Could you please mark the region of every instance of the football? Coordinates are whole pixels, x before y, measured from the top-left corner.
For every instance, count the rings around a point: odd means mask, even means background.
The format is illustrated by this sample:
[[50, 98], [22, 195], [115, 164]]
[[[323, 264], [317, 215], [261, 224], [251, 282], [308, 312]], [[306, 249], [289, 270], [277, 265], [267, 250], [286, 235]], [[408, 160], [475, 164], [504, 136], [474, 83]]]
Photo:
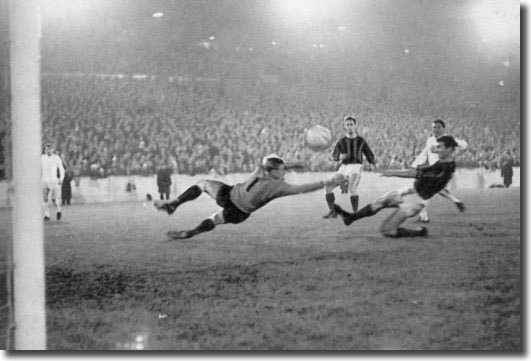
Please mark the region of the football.
[[333, 136], [331, 131], [326, 127], [319, 125], [315, 125], [306, 130], [304, 137], [306, 146], [315, 152], [319, 152], [325, 150], [331, 146], [333, 140]]

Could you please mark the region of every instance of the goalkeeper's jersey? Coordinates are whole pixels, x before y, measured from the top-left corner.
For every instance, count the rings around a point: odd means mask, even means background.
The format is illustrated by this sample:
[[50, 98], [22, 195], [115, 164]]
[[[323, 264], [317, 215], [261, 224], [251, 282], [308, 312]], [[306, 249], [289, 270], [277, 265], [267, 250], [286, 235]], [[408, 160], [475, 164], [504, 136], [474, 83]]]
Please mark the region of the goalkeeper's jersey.
[[455, 161], [445, 162], [437, 161], [435, 164], [418, 170], [417, 176], [414, 185], [415, 190], [422, 199], [428, 199], [443, 190], [451, 179], [455, 171], [456, 167]]
[[250, 213], [262, 207], [275, 198], [314, 191], [323, 187], [325, 182], [315, 182], [298, 185], [289, 184], [282, 180], [259, 176], [253, 174], [247, 181], [234, 185], [230, 192], [230, 199], [237, 208], [246, 213]]

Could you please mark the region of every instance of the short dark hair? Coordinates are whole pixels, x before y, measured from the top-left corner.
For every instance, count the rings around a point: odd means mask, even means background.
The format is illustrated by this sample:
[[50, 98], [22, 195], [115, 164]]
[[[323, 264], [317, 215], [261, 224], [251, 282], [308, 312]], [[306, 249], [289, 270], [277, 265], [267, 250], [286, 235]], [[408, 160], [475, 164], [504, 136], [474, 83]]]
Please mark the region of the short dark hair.
[[355, 116], [349, 115], [348, 115], [344, 117], [344, 122], [346, 122], [347, 120], [351, 120], [355, 123], [353, 124], [357, 124], [357, 120], [353, 117]]
[[283, 166], [285, 166], [285, 162], [281, 159], [275, 158], [271, 158], [267, 160], [265, 167], [266, 170], [269, 171], [275, 169], [279, 169]]
[[445, 128], [445, 124], [443, 120], [439, 119], [437, 119], [433, 121], [433, 124], [439, 124], [444, 128]]
[[437, 138], [437, 142], [443, 143], [446, 148], [454, 148], [458, 147], [458, 143], [456, 141], [453, 137], [448, 135], [444, 135]]

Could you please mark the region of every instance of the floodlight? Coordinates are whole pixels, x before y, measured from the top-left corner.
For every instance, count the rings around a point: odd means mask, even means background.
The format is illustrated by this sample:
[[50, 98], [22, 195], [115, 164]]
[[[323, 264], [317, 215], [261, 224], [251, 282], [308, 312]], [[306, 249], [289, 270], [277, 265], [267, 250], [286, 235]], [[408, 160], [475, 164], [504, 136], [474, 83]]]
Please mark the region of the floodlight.
[[473, 3], [469, 10], [469, 18], [473, 18], [478, 34], [484, 42], [489, 42], [497, 45], [514, 40], [519, 42], [520, 20], [520, 7], [519, 2], [508, 0], [484, 0]]

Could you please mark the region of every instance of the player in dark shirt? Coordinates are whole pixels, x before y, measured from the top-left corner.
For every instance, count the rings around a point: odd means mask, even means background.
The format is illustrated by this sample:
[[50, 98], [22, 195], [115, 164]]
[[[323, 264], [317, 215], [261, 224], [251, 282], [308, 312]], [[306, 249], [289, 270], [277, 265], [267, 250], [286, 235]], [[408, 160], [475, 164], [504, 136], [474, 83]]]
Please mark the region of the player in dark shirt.
[[382, 224], [380, 231], [384, 236], [397, 238], [402, 237], [427, 236], [427, 229], [423, 227], [419, 229], [410, 229], [399, 227], [406, 219], [418, 215], [432, 196], [443, 190], [451, 179], [456, 169], [453, 153], [458, 144], [452, 136], [442, 136], [437, 139], [437, 151], [440, 159], [434, 164], [425, 168], [418, 169], [392, 170], [385, 171], [382, 176], [393, 176], [411, 178], [416, 178], [413, 187], [389, 192], [380, 197], [357, 212], [351, 213], [345, 211], [334, 203], [334, 209], [342, 218], [346, 226], [359, 219], [373, 215], [385, 208], [398, 208]]
[[170, 215], [174, 213], [178, 206], [185, 202], [191, 201], [197, 198], [204, 192], [211, 196], [222, 209], [213, 214], [210, 218], [203, 220], [195, 229], [183, 231], [172, 231], [168, 232], [169, 239], [185, 239], [204, 232], [211, 231], [217, 225], [228, 223], [236, 224], [245, 221], [251, 213], [262, 207], [272, 200], [276, 198], [314, 191], [332, 183], [333, 179], [298, 185], [289, 184], [283, 180], [286, 169], [301, 168], [301, 164], [286, 164], [284, 160], [275, 154], [264, 157], [262, 164], [251, 175], [246, 181], [230, 186], [219, 181], [211, 180], [204, 180], [189, 188], [185, 191], [175, 200], [161, 201], [155, 201], [154, 204], [157, 209], [166, 212]]
[[[363, 137], [359, 136], [356, 130], [357, 120], [352, 116], [346, 116], [344, 119], [344, 127], [346, 131], [346, 135], [337, 142], [332, 154], [332, 159], [337, 162], [339, 168], [336, 174], [337, 184], [342, 179], [346, 179], [348, 182], [347, 190], [349, 194], [352, 207], [354, 211], [358, 210], [359, 197], [358, 192], [358, 187], [361, 176], [364, 156], [368, 163], [374, 165], [375, 161], [374, 155], [367, 142]], [[330, 186], [325, 188], [325, 198], [330, 211], [323, 218], [335, 218], [337, 215], [333, 209], [333, 205], [335, 201], [335, 196], [333, 192], [335, 186]]]

